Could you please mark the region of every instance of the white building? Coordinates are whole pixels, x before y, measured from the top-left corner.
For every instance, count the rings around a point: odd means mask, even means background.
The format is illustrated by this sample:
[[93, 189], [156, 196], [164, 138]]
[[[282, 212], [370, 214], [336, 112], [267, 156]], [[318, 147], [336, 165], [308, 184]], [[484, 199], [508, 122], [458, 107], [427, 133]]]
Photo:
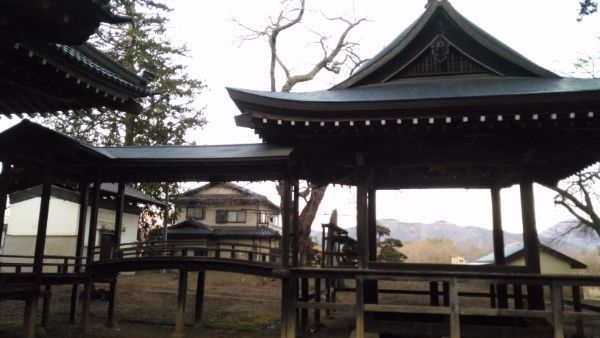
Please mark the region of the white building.
[[[2, 255], [33, 256], [35, 245], [41, 196], [41, 185], [31, 188], [15, 192], [10, 195], [10, 218], [1, 250]], [[75, 256], [76, 250], [78, 220], [79, 216], [79, 192], [53, 185], [51, 195], [48, 219], [46, 244], [44, 254], [55, 256]], [[117, 193], [117, 184], [106, 183], [101, 185], [98, 219], [98, 231], [95, 245], [112, 245], [115, 240], [114, 226], [115, 222], [115, 197]], [[127, 243], [136, 242], [138, 237], [138, 222], [141, 211], [140, 204], [148, 204], [161, 205], [162, 203], [130, 187], [126, 187], [121, 243]], [[86, 229], [84, 239], [84, 256], [87, 249], [87, 243], [90, 214], [90, 207], [88, 206]], [[7, 258], [3, 258], [4, 261], [28, 261], [24, 259], [19, 260]]]

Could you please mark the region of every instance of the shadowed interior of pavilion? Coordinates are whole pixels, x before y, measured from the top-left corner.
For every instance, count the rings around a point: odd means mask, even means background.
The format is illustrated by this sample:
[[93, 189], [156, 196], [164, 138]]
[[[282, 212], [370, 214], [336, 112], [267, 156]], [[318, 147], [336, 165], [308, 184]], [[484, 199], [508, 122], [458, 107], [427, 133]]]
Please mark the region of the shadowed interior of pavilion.
[[[242, 113], [235, 118], [238, 125], [253, 128], [265, 144], [205, 146], [94, 147], [26, 121], [0, 134], [0, 159], [3, 164], [0, 189], [5, 193], [43, 183], [37, 242], [31, 270], [0, 274], [3, 294], [27, 299], [26, 328], [29, 324], [41, 286], [60, 283], [85, 285], [82, 325], [89, 321], [89, 292], [94, 281], [109, 281], [112, 291], [109, 306], [109, 325], [113, 319], [116, 274], [120, 271], [166, 268], [180, 268], [180, 286], [185, 284], [188, 270], [222, 270], [276, 277], [282, 280], [282, 337], [296, 336], [296, 311], [303, 329], [311, 309], [319, 319], [320, 311], [354, 310], [357, 338], [369, 331], [460, 337], [503, 336], [564, 337], [564, 320], [574, 320], [579, 334], [584, 319], [599, 317], [580, 303], [579, 290], [582, 285], [600, 285], [599, 277], [541, 275], [534, 207], [533, 182], [551, 185], [600, 160], [600, 80], [565, 79], [537, 66], [462, 17], [446, 0], [431, 1], [424, 14], [378, 55], [347, 80], [328, 90], [308, 93], [278, 93], [233, 89], [228, 92]], [[92, 205], [88, 243], [95, 243], [98, 187], [101, 182], [119, 182], [116, 225], [119, 230], [125, 182], [234, 181], [279, 180], [283, 182], [281, 255], [266, 262], [232, 259], [226, 248], [214, 248], [211, 255], [188, 254], [208, 246], [209, 242], [176, 247], [168, 243], [135, 247], [118, 241], [109, 260], [97, 260], [94, 245], [83, 255], [83, 231], [79, 232], [78, 251], [73, 262], [53, 273], [43, 272], [44, 261], [53, 265], [43, 253], [51, 183], [76, 185], [81, 189], [81, 205]], [[490, 188], [493, 210], [495, 266], [465, 266], [380, 263], [376, 261], [376, 190], [438, 187]], [[357, 268], [326, 266], [316, 268], [299, 266], [297, 237], [300, 178], [316, 184], [334, 183], [357, 186]], [[516, 184], [520, 184], [526, 267], [504, 266], [500, 189]], [[388, 304], [380, 301], [388, 290], [379, 287], [382, 281], [417, 281], [427, 286], [419, 293], [427, 299], [427, 305]], [[338, 279], [353, 280], [354, 303], [333, 303], [330, 294], [321, 302], [322, 284], [328, 293]], [[179, 293], [176, 332], [183, 332], [184, 292]], [[463, 287], [471, 282], [483, 285], [490, 291], [468, 295]], [[470, 306], [465, 300], [471, 296], [491, 299], [486, 305]], [[563, 288], [572, 288], [573, 302], [565, 302]], [[80, 208], [80, 230], [85, 226], [87, 208]], [[309, 292], [308, 279], [313, 279], [314, 292]]]

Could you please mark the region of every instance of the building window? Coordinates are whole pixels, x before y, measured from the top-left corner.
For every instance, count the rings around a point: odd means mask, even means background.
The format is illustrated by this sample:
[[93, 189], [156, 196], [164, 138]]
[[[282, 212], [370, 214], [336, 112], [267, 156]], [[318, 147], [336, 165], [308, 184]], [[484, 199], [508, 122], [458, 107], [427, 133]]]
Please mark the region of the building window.
[[246, 211], [244, 210], [230, 211], [232, 210], [217, 210], [216, 213], [216, 223], [245, 223], [246, 221]]
[[259, 212], [259, 224], [276, 224], [276, 215], [272, 213], [265, 212], [261, 212], [260, 214]]
[[203, 220], [205, 217], [205, 209], [201, 207], [188, 207], [186, 210], [186, 218], [189, 219]]

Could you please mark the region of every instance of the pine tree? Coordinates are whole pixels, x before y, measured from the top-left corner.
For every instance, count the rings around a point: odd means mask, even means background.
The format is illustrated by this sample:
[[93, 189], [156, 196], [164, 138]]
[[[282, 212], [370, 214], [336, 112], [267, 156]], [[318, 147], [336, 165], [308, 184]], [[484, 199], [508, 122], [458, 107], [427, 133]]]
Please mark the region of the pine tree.
[[[90, 42], [109, 56], [129, 69], [138, 73], [145, 72], [154, 78], [148, 86], [156, 94], [138, 101], [145, 107], [141, 115], [135, 115], [117, 111], [95, 110], [72, 115], [47, 118], [43, 123], [76, 138], [96, 145], [115, 146], [174, 144], [184, 144], [186, 133], [205, 124], [204, 109], [195, 103], [205, 86], [199, 79], [190, 78], [182, 61], [186, 58], [189, 51], [185, 45], [181, 46], [174, 45], [166, 35], [168, 15], [173, 10], [159, 0], [114, 0], [110, 3], [115, 11], [132, 18], [131, 23], [120, 25], [102, 25]], [[159, 200], [180, 191], [179, 184], [158, 183], [138, 184], [137, 188]], [[157, 210], [146, 208], [144, 214], [140, 219], [141, 230], [146, 234], [155, 224]]]
[[46, 121], [56, 129], [79, 139], [99, 145], [134, 145], [179, 144], [185, 143], [185, 135], [189, 130], [203, 126], [206, 122], [203, 113], [203, 109], [193, 105], [204, 87], [203, 82], [189, 77], [181, 60], [187, 56], [188, 50], [185, 46], [174, 46], [166, 36], [167, 15], [171, 12], [170, 8], [158, 1], [148, 0], [119, 0], [111, 2], [115, 10], [133, 18], [131, 23], [117, 26], [113, 25], [101, 26], [96, 35], [91, 41], [95, 46], [129, 69], [138, 72], [145, 71], [154, 75], [155, 79], [150, 84], [150, 89], [158, 93], [140, 101], [145, 108], [143, 113], [138, 116], [122, 112], [94, 110], [91, 114], [84, 113], [51, 118]]

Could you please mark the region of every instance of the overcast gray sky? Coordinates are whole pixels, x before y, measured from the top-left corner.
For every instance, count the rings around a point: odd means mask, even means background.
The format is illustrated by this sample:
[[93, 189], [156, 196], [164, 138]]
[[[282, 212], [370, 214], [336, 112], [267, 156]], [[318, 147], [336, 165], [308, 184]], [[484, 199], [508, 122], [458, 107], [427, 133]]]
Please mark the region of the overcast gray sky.
[[[191, 52], [187, 62], [194, 77], [206, 80], [208, 88], [198, 100], [198, 107], [205, 106], [209, 123], [204, 129], [188, 134], [189, 140], [201, 144], [245, 143], [261, 142], [249, 129], [235, 127], [233, 117], [239, 113], [225, 92], [225, 86], [267, 90], [269, 86], [268, 77], [268, 53], [265, 41], [259, 40], [240, 44], [239, 38], [245, 32], [230, 19], [235, 18], [249, 26], [256, 27], [264, 25], [269, 15], [275, 15], [281, 0], [262, 0], [258, 1], [236, 0], [204, 1], [169, 0], [168, 4], [174, 8], [169, 26], [169, 33], [175, 41], [187, 44]], [[587, 18], [581, 23], [576, 22], [578, 0], [452, 0], [453, 6], [471, 21], [541, 66], [564, 75], [569, 74], [578, 56], [598, 53], [598, 20], [595, 16]], [[431, 222], [445, 220], [462, 225], [474, 225], [491, 228], [491, 210], [489, 192], [484, 190], [428, 190], [424, 191], [387, 191], [378, 193], [378, 217], [412, 221]], [[360, 55], [366, 59], [379, 51], [423, 12], [426, 0], [307, 0], [308, 7], [318, 19], [322, 10], [327, 16], [367, 17], [369, 21], [360, 25], [351, 35], [352, 40], [360, 43]], [[341, 226], [354, 226], [354, 191], [348, 188], [330, 188], [315, 224], [326, 222], [332, 209], [339, 208]], [[300, 71], [309, 64], [314, 40], [299, 33], [289, 32], [280, 37], [284, 60]], [[541, 187], [536, 187], [536, 201], [538, 228], [542, 230], [570, 216], [566, 212], [554, 207], [552, 199], [553, 193]], [[503, 191], [503, 213], [506, 231], [521, 232], [520, 210], [517, 187]], [[318, 80], [298, 90], [314, 90], [328, 88], [344, 77], [319, 76]], [[333, 34], [342, 29], [316, 20], [310, 20], [306, 23], [313, 29]], [[251, 188], [275, 198], [273, 186], [269, 184], [258, 185], [254, 184]], [[2, 117], [0, 124], [5, 126], [12, 124]]]
[[[191, 69], [198, 77], [206, 79], [209, 90], [199, 101], [206, 104], [209, 123], [204, 130], [190, 135], [200, 144], [259, 142], [251, 130], [235, 127], [233, 117], [239, 113], [224, 91], [225, 86], [268, 90], [268, 53], [264, 39], [240, 44], [239, 38], [245, 32], [230, 20], [234, 18], [249, 26], [258, 27], [264, 25], [269, 15], [276, 15], [280, 0], [261, 1], [223, 0], [216, 2], [172, 0], [168, 3], [175, 9], [171, 26], [173, 36], [191, 47]], [[573, 70], [573, 64], [579, 56], [598, 53], [597, 35], [600, 31], [596, 17], [586, 18], [582, 23], [576, 22], [578, 1], [572, 0], [550, 0], [546, 1], [522, 0], [452, 0], [453, 6], [470, 20], [536, 63], [562, 75], [569, 75]], [[484, 190], [428, 190], [424, 191], [378, 191], [378, 217], [412, 221], [431, 222], [445, 220], [462, 225], [474, 225], [491, 228], [491, 209], [489, 192]], [[335, 0], [321, 1], [307, 0], [309, 9], [325, 12], [328, 16], [367, 17], [370, 21], [363, 24], [352, 34], [351, 39], [361, 44], [360, 51], [362, 57], [368, 58], [379, 51], [423, 12], [425, 0], [396, 1], [390, 0]], [[340, 209], [341, 226], [354, 226], [354, 190], [347, 188], [330, 188], [315, 224], [326, 222], [333, 207]], [[285, 60], [299, 70], [310, 63], [311, 38], [305, 39], [300, 33], [290, 32], [280, 36]], [[536, 204], [538, 228], [542, 230], [570, 216], [552, 203], [553, 193], [544, 188], [536, 186]], [[503, 192], [503, 213], [506, 231], [521, 232], [520, 204], [518, 188], [514, 187]], [[327, 88], [344, 78], [321, 75], [318, 80], [298, 90], [314, 90]], [[310, 27], [334, 34], [340, 29], [315, 20], [308, 23], [318, 25]], [[252, 187], [273, 197], [273, 188], [269, 184]]]

